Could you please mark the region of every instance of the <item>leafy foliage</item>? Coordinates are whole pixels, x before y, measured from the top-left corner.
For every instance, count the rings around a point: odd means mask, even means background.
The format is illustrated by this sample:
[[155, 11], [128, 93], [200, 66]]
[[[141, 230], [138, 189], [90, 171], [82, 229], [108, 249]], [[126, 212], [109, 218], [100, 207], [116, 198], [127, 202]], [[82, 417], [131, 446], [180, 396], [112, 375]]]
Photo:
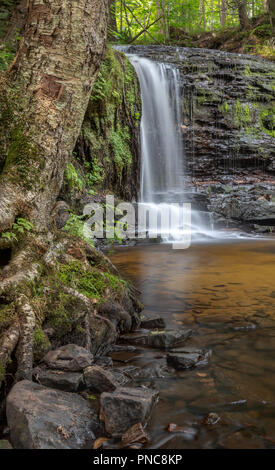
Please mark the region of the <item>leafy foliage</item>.
[[[112, 36], [122, 43], [127, 43], [132, 41], [136, 36], [139, 42], [152, 42], [156, 41], [163, 42], [169, 41], [171, 37], [176, 35], [179, 30], [189, 33], [198, 33], [202, 31], [213, 31], [239, 25], [240, 19], [238, 8], [244, 2], [246, 11], [248, 18], [252, 18], [266, 11], [262, 0], [232, 0], [184, 0], [140, 0], [132, 0], [128, 1], [118, 0], [113, 2], [114, 6], [112, 10], [115, 15], [116, 21], [116, 30], [112, 30]], [[265, 34], [264, 28], [257, 33]]]
[[20, 235], [30, 231], [34, 228], [33, 224], [26, 219], [24, 218], [18, 217], [12, 226], [12, 230], [10, 231], [3, 232], [1, 236], [4, 239], [8, 241], [13, 241], [17, 242]]

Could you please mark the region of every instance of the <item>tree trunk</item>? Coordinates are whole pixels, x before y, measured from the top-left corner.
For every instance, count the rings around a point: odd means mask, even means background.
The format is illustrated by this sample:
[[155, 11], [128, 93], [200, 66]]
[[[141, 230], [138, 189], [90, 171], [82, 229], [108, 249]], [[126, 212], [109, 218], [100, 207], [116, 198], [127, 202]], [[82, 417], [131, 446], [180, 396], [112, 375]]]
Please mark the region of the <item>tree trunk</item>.
[[238, 14], [239, 18], [240, 26], [246, 29], [249, 23], [249, 20], [247, 11], [246, 2], [245, 0], [236, 0], [236, 5], [238, 10]]
[[226, 5], [225, 0], [222, 0], [221, 7], [221, 25], [223, 28], [226, 24]]
[[159, 22], [159, 31], [161, 35], [165, 36], [165, 23], [166, 19], [165, 11], [163, 3], [163, 0], [156, 0], [157, 14], [158, 17], [162, 17], [162, 18]]
[[[36, 319], [32, 303], [34, 297], [29, 285], [44, 274], [47, 283], [47, 269], [54, 269], [50, 276], [56, 276], [54, 261], [61, 249], [70, 244], [68, 237], [54, 234], [51, 215], [63, 181], [63, 174], [78, 137], [91, 92], [105, 49], [108, 18], [108, 0], [29, 0], [25, 31], [16, 56], [8, 71], [0, 79], [0, 249], [11, 250], [11, 261], [0, 272], [0, 313], [7, 311], [8, 324], [5, 331], [0, 329], [0, 386], [10, 357], [17, 344], [17, 379], [30, 378], [32, 367], [32, 346]], [[13, 229], [18, 216], [32, 222], [34, 234], [21, 234], [18, 242], [1, 236]], [[45, 290], [50, 293], [56, 283], [49, 283]]]
[[116, 0], [109, 0], [109, 12], [110, 10], [109, 17], [109, 23], [108, 27], [109, 29], [108, 33], [108, 37], [112, 40], [116, 39], [116, 36], [112, 33], [118, 31], [117, 27], [116, 16]]
[[269, 11], [270, 20], [273, 32], [275, 31], [275, 0], [268, 0], [268, 13]]
[[[51, 212], [61, 187], [64, 170], [77, 138], [88, 102], [92, 86], [95, 80], [104, 50], [106, 36], [107, 10], [106, 0], [98, 0], [91, 2], [83, 0], [54, 0], [50, 2], [46, 0], [31, 0], [29, 4], [27, 24], [17, 55], [9, 70], [2, 80], [1, 103], [2, 118], [0, 124], [0, 156], [3, 169], [0, 179], [0, 231], [10, 228], [17, 215], [27, 210], [29, 219], [34, 222], [38, 230], [45, 230], [49, 225]], [[9, 116], [8, 122], [2, 116]]]

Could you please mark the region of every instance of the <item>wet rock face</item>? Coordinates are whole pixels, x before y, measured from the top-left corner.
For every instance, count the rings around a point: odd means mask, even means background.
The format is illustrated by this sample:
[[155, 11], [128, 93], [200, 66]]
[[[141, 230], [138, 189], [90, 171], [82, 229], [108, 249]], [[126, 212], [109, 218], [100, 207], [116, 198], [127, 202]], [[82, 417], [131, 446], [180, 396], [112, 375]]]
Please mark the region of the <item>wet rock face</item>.
[[189, 48], [180, 48], [160, 46], [131, 46], [127, 52], [140, 54], [157, 61], [169, 62], [176, 65], [180, 72], [183, 97], [183, 111], [182, 130], [185, 147], [186, 170], [190, 176], [215, 178], [220, 175], [237, 175], [243, 171], [265, 170], [274, 173], [275, 148], [274, 143], [274, 114], [275, 98], [274, 93], [275, 71], [275, 65], [271, 62], [252, 56], [209, 50]]
[[220, 214], [226, 219], [233, 219], [245, 222], [249, 224], [253, 224], [256, 231], [270, 231], [270, 227], [275, 226], [275, 207], [274, 186], [270, 184], [259, 184], [249, 185], [240, 185], [216, 185], [214, 193], [209, 197], [209, 209], [213, 212]]
[[87, 401], [77, 394], [58, 391], [29, 381], [24, 380], [16, 384], [12, 389], [7, 398], [7, 418], [10, 431], [11, 441], [14, 448], [23, 449], [73, 449], [92, 448], [93, 441], [102, 433], [101, 425], [96, 414]]

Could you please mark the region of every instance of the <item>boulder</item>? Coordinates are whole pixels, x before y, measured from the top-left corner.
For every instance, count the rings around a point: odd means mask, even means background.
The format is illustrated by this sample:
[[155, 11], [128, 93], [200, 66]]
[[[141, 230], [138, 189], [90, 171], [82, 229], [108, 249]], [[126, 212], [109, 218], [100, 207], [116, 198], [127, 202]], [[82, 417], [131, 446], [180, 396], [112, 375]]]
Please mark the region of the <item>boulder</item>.
[[7, 404], [6, 408], [8, 425], [10, 429], [11, 442], [14, 448], [23, 449], [73, 449], [92, 448], [92, 444], [96, 437], [102, 435], [102, 429], [98, 418], [90, 403], [76, 394], [54, 390], [32, 382], [25, 380], [14, 385], [7, 398]]
[[134, 425], [140, 423], [144, 425], [148, 421], [152, 408], [156, 401], [159, 393], [156, 391], [144, 388], [137, 388], [119, 387], [112, 393], [106, 392], [102, 394], [100, 399], [101, 407], [101, 416], [105, 423], [105, 430], [114, 437], [120, 437]]
[[173, 367], [178, 370], [182, 370], [191, 368], [207, 364], [209, 356], [210, 356], [210, 352], [205, 350], [200, 350], [193, 348], [179, 348], [172, 350], [168, 353], [167, 358], [167, 363]]
[[50, 369], [56, 369], [66, 371], [74, 372], [81, 371], [85, 368], [92, 364], [93, 360], [93, 355], [87, 350], [77, 345], [73, 344], [68, 344], [53, 351], [51, 351], [44, 356], [43, 361]]
[[73, 372], [54, 370], [38, 367], [33, 370], [33, 376], [38, 383], [47, 387], [54, 388], [65, 391], [70, 392], [77, 392], [83, 380], [83, 374], [80, 372]]
[[89, 367], [84, 370], [84, 379], [86, 386], [90, 391], [98, 393], [107, 392], [112, 392], [117, 388], [118, 384], [113, 374], [107, 370], [106, 370], [99, 366], [95, 365]]
[[131, 334], [121, 336], [120, 341], [132, 343], [140, 345], [149, 346], [153, 348], [168, 349], [182, 343], [191, 336], [193, 330], [186, 328], [175, 330], [156, 330], [152, 331], [146, 330], [141, 330]]

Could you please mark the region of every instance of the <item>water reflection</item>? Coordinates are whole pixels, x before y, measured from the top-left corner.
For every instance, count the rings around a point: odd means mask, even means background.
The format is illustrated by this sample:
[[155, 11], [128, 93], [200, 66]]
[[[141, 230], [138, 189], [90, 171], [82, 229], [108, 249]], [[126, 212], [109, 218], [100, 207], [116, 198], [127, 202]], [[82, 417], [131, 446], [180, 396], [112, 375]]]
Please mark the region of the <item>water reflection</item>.
[[[149, 428], [153, 447], [176, 448], [256, 448], [275, 447], [275, 282], [274, 277], [275, 241], [254, 241], [227, 244], [197, 245], [187, 250], [175, 251], [166, 245], [146, 246], [116, 249], [111, 258], [124, 275], [142, 291], [141, 300], [145, 306], [145, 312], [160, 314], [165, 318], [166, 326], [174, 328], [183, 324], [192, 327], [194, 334], [191, 343], [197, 347], [212, 349], [212, 359], [207, 367], [184, 372], [175, 372], [172, 377], [148, 379], [150, 386], [155, 384], [160, 391], [160, 401], [154, 412]], [[157, 351], [142, 351], [133, 358], [136, 365], [165, 364], [165, 357]], [[211, 411], [215, 413], [222, 419], [215, 425], [206, 425], [202, 422]], [[172, 422], [184, 426], [186, 431], [179, 433], [167, 433], [167, 424]]]

